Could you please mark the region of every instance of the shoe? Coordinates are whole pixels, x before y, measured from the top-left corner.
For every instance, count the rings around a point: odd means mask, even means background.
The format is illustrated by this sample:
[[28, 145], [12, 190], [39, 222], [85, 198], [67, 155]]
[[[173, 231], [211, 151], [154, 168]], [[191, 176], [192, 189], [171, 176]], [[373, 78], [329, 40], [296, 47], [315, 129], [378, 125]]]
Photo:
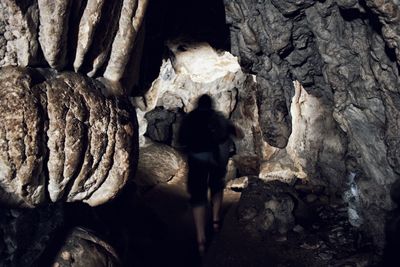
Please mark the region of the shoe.
[[206, 244], [205, 239], [204, 241], [198, 242], [198, 250], [199, 254], [201, 257], [204, 256], [206, 249]]
[[214, 222], [213, 220], [213, 231], [216, 233], [220, 232], [222, 224], [223, 223], [219, 220], [215, 220]]

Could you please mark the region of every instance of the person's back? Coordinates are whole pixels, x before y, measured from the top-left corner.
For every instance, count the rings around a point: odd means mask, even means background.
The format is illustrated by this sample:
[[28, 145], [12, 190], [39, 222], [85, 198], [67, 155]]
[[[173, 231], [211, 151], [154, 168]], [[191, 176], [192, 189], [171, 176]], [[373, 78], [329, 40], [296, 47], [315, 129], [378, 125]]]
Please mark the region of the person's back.
[[213, 152], [217, 146], [225, 141], [229, 138], [230, 125], [228, 120], [224, 118], [222, 114], [212, 109], [204, 109], [198, 108], [188, 114], [183, 123], [181, 135], [181, 142], [187, 146], [188, 152]]
[[180, 131], [180, 143], [185, 146], [188, 153], [188, 162], [189, 168], [187, 185], [193, 212], [197, 235], [198, 246], [200, 254], [204, 252], [206, 239], [205, 234], [205, 209], [207, 201], [207, 192], [209, 188], [211, 192], [212, 206], [213, 228], [217, 231], [220, 226], [220, 212], [225, 184], [224, 178], [226, 173], [226, 165], [228, 160], [230, 135], [237, 135], [235, 126], [219, 112], [213, 110], [213, 101], [211, 97], [207, 95], [202, 95], [198, 100], [197, 108], [188, 114], [183, 120]]

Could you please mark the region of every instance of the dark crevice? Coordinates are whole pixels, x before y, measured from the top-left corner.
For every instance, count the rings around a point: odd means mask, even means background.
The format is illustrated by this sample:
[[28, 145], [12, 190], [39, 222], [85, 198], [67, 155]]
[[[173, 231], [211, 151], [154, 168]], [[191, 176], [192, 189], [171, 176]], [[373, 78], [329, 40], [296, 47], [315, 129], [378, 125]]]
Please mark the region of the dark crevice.
[[[366, 12], [362, 12], [358, 9], [354, 8], [346, 9], [339, 9], [341, 15], [345, 21], [353, 21], [359, 19], [360, 19], [366, 22], [374, 32], [381, 36], [383, 35], [382, 30], [382, 24], [379, 20], [379, 17], [366, 5], [365, 0], [360, 0], [360, 4], [364, 9]], [[388, 57], [392, 62], [396, 62], [397, 57], [396, 59], [395, 49], [389, 47], [386, 41], [385, 42], [385, 50], [386, 54]]]
[[73, 63], [75, 58], [77, 47], [80, 21], [84, 11], [87, 5], [87, 0], [72, 0], [72, 6], [71, 11], [68, 19], [67, 48], [66, 63], [65, 70], [73, 70]]

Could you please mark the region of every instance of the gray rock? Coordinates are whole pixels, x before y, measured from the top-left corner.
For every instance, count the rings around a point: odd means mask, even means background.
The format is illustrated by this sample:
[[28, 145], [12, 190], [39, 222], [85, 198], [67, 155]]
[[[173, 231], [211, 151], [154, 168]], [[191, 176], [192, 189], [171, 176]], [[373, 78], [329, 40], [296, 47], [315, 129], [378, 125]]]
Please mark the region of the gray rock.
[[52, 68], [59, 70], [65, 66], [66, 62], [67, 43], [67, 39], [69, 16], [72, 0], [60, 1], [62, 0], [38, 0], [40, 25], [39, 32], [39, 40], [45, 59]]
[[[329, 191], [343, 191], [346, 174], [342, 158], [353, 158], [355, 162], [353, 170], [360, 174], [357, 183], [360, 193], [365, 227], [374, 234], [376, 243], [383, 247], [383, 229], [385, 213], [393, 207], [388, 193], [392, 184], [400, 178], [398, 154], [399, 140], [397, 136], [399, 121], [398, 99], [399, 29], [399, 7], [397, 1], [347, 1], [279, 1], [269, 0], [256, 2], [248, 0], [225, 1], [226, 21], [230, 24], [232, 52], [239, 57], [241, 64], [245, 70], [256, 74], [260, 88], [258, 94], [258, 105], [259, 119], [264, 138], [270, 145], [285, 149], [288, 153], [276, 153], [261, 165], [261, 177], [268, 177], [269, 171], [287, 176], [293, 175], [300, 178], [315, 177], [325, 185]], [[292, 84], [296, 79], [312, 101], [298, 101], [292, 98], [297, 89]], [[307, 108], [313, 108], [313, 113], [307, 113]], [[293, 108], [299, 108], [299, 114]]]
[[80, 21], [77, 45], [75, 59], [73, 64], [76, 72], [79, 70], [83, 62], [85, 56], [89, 49], [94, 38], [95, 31], [100, 21], [102, 9], [105, 2], [104, 0], [99, 1], [97, 0], [89, 0], [86, 5]]
[[38, 6], [36, 1], [26, 3], [22, 4], [15, 1], [5, 0], [0, 3], [0, 66], [12, 65], [16, 65], [24, 67], [37, 63], [38, 50], [39, 46], [37, 29], [39, 24], [39, 19]]
[[[147, 0], [124, 0], [120, 17], [118, 30], [113, 42], [111, 52], [110, 59], [104, 73], [105, 78], [111, 81], [118, 82], [122, 77], [130, 58], [129, 56], [134, 46], [136, 38], [143, 20], [148, 2]], [[114, 92], [118, 94], [124, 92]]]
[[249, 186], [243, 190], [238, 207], [238, 215], [239, 221], [249, 233], [254, 236], [259, 236], [260, 232], [265, 233], [269, 232], [274, 233], [284, 234], [294, 227], [294, 218], [293, 214], [294, 208], [294, 204], [293, 199], [296, 193], [287, 185], [278, 181], [272, 181], [267, 183], [255, 177], [249, 177]]
[[147, 129], [145, 135], [149, 137], [151, 140], [167, 144], [171, 144], [173, 137], [173, 131], [172, 124], [176, 121], [176, 116], [174, 112], [166, 110], [161, 107], [158, 107], [153, 110], [145, 114], [145, 118], [148, 124]]
[[112, 247], [111, 245], [99, 238], [89, 230], [78, 227], [73, 229], [66, 239], [65, 243], [60, 250], [54, 261], [53, 266], [67, 267], [68, 266], [93, 266], [106, 267], [121, 266], [120, 258]]

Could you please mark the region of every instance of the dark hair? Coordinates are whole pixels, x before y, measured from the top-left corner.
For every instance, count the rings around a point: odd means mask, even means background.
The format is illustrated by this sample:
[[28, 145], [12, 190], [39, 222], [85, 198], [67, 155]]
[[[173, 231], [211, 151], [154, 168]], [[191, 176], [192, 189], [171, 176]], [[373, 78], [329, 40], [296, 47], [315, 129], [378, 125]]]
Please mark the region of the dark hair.
[[197, 107], [200, 108], [205, 108], [209, 109], [213, 108], [213, 102], [214, 102], [212, 98], [208, 94], [204, 94], [200, 96], [197, 101]]

